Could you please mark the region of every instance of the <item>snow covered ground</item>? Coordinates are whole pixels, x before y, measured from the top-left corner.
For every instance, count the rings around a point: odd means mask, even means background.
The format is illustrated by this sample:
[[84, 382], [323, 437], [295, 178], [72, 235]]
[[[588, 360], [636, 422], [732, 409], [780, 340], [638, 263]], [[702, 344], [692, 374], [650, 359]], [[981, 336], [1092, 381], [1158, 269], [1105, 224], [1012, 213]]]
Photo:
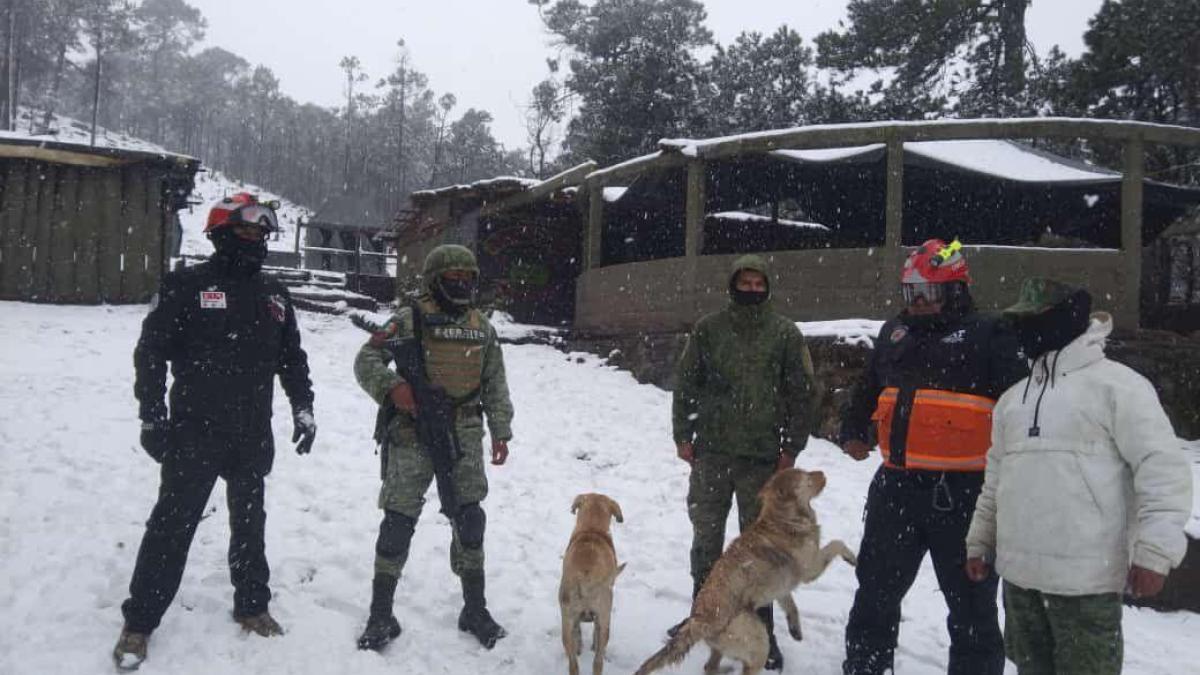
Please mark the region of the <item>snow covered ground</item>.
[[[276, 405], [277, 462], [267, 490], [268, 552], [273, 569], [274, 611], [288, 635], [269, 640], [243, 635], [230, 617], [231, 596], [225, 560], [228, 531], [223, 489], [218, 487], [196, 539], [180, 593], [152, 640], [143, 673], [564, 673], [556, 595], [562, 555], [574, 520], [568, 509], [575, 493], [602, 490], [622, 503], [627, 522], [613, 529], [619, 557], [629, 565], [618, 581], [608, 672], [629, 673], [661, 644], [664, 630], [687, 612], [691, 582], [687, 575], [690, 532], [684, 506], [688, 470], [674, 458], [669, 429], [669, 395], [587, 355], [567, 354], [539, 345], [504, 347], [517, 416], [510, 464], [490, 468], [488, 556], [490, 607], [511, 634], [489, 653], [456, 630], [459, 588], [448, 568], [449, 529], [430, 504], [420, 522], [396, 606], [405, 634], [382, 654], [358, 652], [353, 643], [365, 620], [377, 523], [378, 462], [370, 438], [374, 407], [351, 379], [351, 362], [364, 334], [343, 318], [303, 313], [300, 318], [316, 388], [317, 444], [311, 456], [299, 457], [290, 451], [290, 416], [281, 392]], [[138, 449], [131, 357], [145, 307], [66, 307], [0, 303], [0, 593], [0, 673], [110, 673], [109, 654], [121, 625], [120, 611], [143, 525], [156, 495], [156, 465]], [[796, 592], [805, 625], [804, 643], [781, 639], [789, 673], [840, 673], [842, 633], [855, 585], [851, 569], [837, 561], [821, 580]], [[1193, 673], [1200, 658], [1196, 615], [1125, 609], [1127, 674]], [[815, 502], [826, 538], [841, 538], [858, 547], [863, 501], [875, 462], [852, 463], [830, 444], [813, 441], [799, 463], [829, 473], [829, 489]], [[897, 672], [918, 675], [946, 672], [944, 606], [927, 565], [905, 603]], [[678, 672], [700, 672], [705, 650], [698, 648]]]

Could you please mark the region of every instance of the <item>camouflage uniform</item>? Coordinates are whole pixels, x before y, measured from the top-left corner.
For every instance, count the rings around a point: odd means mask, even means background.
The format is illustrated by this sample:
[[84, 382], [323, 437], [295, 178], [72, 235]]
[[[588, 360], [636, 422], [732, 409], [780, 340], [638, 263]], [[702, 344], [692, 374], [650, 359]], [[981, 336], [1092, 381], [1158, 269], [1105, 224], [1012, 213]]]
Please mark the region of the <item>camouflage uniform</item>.
[[1017, 665], [1019, 675], [1119, 675], [1123, 664], [1122, 602], [1119, 594], [1113, 593], [1073, 596], [1051, 594], [1022, 588], [1005, 581], [1004, 590], [1006, 656]]
[[[493, 441], [509, 441], [513, 411], [509, 398], [501, 349], [494, 328], [472, 304], [473, 297], [454, 297], [449, 294], [446, 272], [469, 272], [477, 278], [479, 271], [472, 253], [462, 246], [441, 246], [432, 251], [425, 262], [424, 275], [428, 293], [415, 299], [414, 305], [401, 308], [390, 321], [384, 333], [393, 341], [414, 336], [414, 311], [419, 312], [425, 372], [428, 381], [458, 403], [455, 428], [461, 452], [452, 471], [456, 503], [447, 510], [452, 522], [451, 569], [462, 581], [464, 606], [458, 621], [459, 629], [472, 634], [489, 649], [506, 633], [488, 614], [484, 592], [484, 534], [487, 518], [480, 504], [487, 496], [488, 486], [484, 465], [483, 419], [485, 415]], [[367, 627], [357, 643], [361, 649], [380, 649], [401, 632], [392, 610], [393, 594], [407, 559], [413, 532], [435, 474], [432, 458], [418, 440], [415, 417], [393, 408], [391, 392], [405, 381], [389, 365], [393, 357], [381, 335], [361, 347], [353, 367], [358, 384], [390, 415], [384, 434], [383, 483], [378, 502], [384, 513], [377, 542], [371, 607]]]
[[[484, 317], [475, 311], [454, 318], [454, 325], [472, 333], [479, 333], [482, 367], [478, 377], [480, 384], [478, 397], [460, 406], [456, 429], [463, 452], [454, 469], [454, 481], [459, 504], [479, 504], [487, 497], [488, 487], [484, 466], [483, 423], [481, 412], [486, 414], [489, 429], [493, 438], [507, 440], [511, 438], [512, 405], [509, 399], [502, 353], [494, 330]], [[403, 514], [415, 520], [421, 513], [426, 493], [434, 477], [432, 461], [418, 443], [412, 418], [404, 414], [396, 414], [387, 428], [385, 471], [378, 502], [381, 509]], [[361, 387], [381, 405], [391, 405], [387, 394], [403, 380], [389, 366], [391, 358], [386, 349], [367, 344], [360, 349], [354, 365], [355, 376]], [[483, 570], [483, 550], [465, 551], [459, 542], [458, 528], [454, 528], [451, 555], [452, 570], [459, 575], [465, 570]], [[396, 328], [395, 338], [411, 337], [413, 333], [412, 309], [404, 306], [391, 319]], [[405, 561], [376, 557], [376, 571], [399, 577]], [[423, 295], [421, 302], [426, 305], [431, 299]]]

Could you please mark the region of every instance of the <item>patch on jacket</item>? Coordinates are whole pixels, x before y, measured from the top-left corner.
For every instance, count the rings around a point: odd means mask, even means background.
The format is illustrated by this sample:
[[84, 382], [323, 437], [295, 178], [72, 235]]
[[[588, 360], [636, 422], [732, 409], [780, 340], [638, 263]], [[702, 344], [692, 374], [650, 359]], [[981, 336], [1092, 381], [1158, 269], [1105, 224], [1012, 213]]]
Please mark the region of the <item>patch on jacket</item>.
[[896, 327], [892, 332], [890, 337], [891, 343], [897, 343], [904, 339], [908, 332], [907, 328], [902, 325]]
[[279, 323], [283, 323], [286, 318], [286, 303], [283, 297], [276, 294], [268, 297], [267, 304], [268, 309], [273, 319]]
[[209, 290], [207, 291], [200, 291], [200, 305], [202, 309], [226, 309], [227, 305], [226, 294], [222, 291], [215, 291]]
[[966, 341], [966, 329], [959, 329], [949, 334], [940, 340], [942, 344], [960, 344]]
[[453, 327], [434, 327], [430, 332], [438, 339], [450, 341], [458, 341], [480, 343], [486, 342], [487, 334], [485, 331], [471, 328]]

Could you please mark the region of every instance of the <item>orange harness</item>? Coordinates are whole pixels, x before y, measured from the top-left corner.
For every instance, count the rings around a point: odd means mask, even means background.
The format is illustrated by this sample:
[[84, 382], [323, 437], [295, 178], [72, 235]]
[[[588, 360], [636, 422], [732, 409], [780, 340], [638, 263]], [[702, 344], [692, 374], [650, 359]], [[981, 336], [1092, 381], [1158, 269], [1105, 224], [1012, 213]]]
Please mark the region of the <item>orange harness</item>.
[[893, 468], [944, 471], [983, 471], [986, 466], [986, 455], [991, 443], [992, 411], [996, 402], [988, 397], [935, 389], [920, 389], [916, 391], [908, 427], [905, 450], [902, 464], [893, 463], [891, 455], [891, 431], [900, 389], [892, 387], [884, 390], [880, 395], [872, 419], [876, 424], [877, 436], [887, 466]]

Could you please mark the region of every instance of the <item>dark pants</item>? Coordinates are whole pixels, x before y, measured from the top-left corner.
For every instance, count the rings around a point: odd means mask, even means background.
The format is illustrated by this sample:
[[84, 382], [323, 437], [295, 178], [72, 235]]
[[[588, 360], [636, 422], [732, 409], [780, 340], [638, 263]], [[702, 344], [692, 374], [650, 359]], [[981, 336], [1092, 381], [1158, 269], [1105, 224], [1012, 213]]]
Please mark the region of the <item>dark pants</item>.
[[952, 675], [1000, 675], [1004, 666], [1004, 644], [998, 622], [996, 598], [998, 579], [994, 574], [982, 583], [971, 582], [964, 573], [966, 535], [983, 479], [983, 473], [944, 473], [894, 470], [881, 467], [870, 485], [867, 501], [865, 529], [856, 571], [859, 585], [846, 629], [847, 658], [842, 667], [846, 675], [871, 675], [892, 669], [901, 615], [901, 601], [914, 581], [926, 552], [930, 553], [935, 571], [949, 611], [947, 626], [951, 641], [948, 672]]
[[252, 616], [266, 611], [270, 598], [268, 565], [265, 554], [264, 468], [268, 469], [271, 440], [269, 432], [247, 443], [244, 436], [176, 431], [173, 446], [163, 459], [158, 500], [148, 520], [130, 585], [130, 596], [122, 605], [126, 629], [147, 634], [156, 629], [178, 590], [190, 546], [217, 477], [225, 478], [231, 535], [228, 557], [231, 580], [234, 587], [234, 616], [240, 617]]

